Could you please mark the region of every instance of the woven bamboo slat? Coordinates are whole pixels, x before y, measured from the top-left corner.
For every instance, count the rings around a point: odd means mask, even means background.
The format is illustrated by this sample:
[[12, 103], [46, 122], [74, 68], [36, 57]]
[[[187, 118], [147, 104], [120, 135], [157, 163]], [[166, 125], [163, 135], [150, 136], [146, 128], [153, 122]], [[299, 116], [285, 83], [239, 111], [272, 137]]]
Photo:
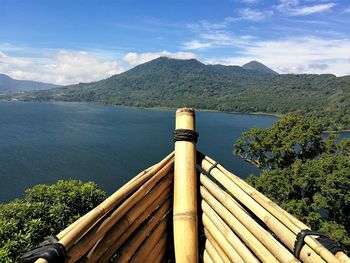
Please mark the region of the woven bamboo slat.
[[205, 200], [202, 200], [202, 208], [204, 215], [208, 216], [208, 217], [213, 224], [215, 224], [216, 228], [218, 229], [228, 242], [240, 256], [244, 262], [247, 262], [258, 263], [259, 261], [246, 246], [237, 236], [230, 228], [220, 217], [210, 206]]
[[171, 174], [162, 179], [159, 184], [158, 184], [139, 202], [127, 212], [127, 214], [115, 224], [113, 226], [91, 250], [87, 257], [89, 260], [89, 262], [94, 262], [104, 254], [107, 249], [118, 239], [142, 213], [142, 212], [160, 196], [164, 199], [168, 195], [170, 191], [170, 187], [173, 181], [173, 175]]
[[106, 232], [122, 217], [129, 211], [129, 209], [142, 199], [169, 171], [173, 166], [173, 162], [172, 160], [167, 163], [153, 176], [141, 186], [127, 199], [115, 210], [105, 219], [101, 223], [94, 226], [82, 239], [70, 249], [67, 252], [68, 262], [74, 262], [81, 258], [84, 255], [95, 245], [97, 241], [101, 239]]
[[153, 218], [153, 214], [154, 209], [160, 205], [162, 206], [158, 209], [163, 211], [158, 212], [160, 213], [164, 213], [170, 209], [172, 205], [172, 199], [168, 199], [163, 203], [162, 201], [163, 197], [162, 197], [157, 201], [156, 201], [149, 206], [125, 231], [105, 252], [97, 261], [98, 262], [107, 262], [115, 253], [130, 236], [134, 233], [136, 229], [148, 219]]
[[212, 261], [218, 263], [222, 263], [225, 261], [223, 261], [218, 253], [210, 242], [208, 238], [205, 243], [205, 251], [207, 251], [207, 252], [212, 260], [214, 260]]
[[[201, 193], [204, 199], [209, 203], [240, 237], [259, 258], [264, 262], [275, 262], [276, 258], [281, 262], [285, 263], [290, 262], [300, 262], [293, 255], [293, 254], [282, 245], [267, 231], [261, 226], [249, 215], [244, 211], [241, 210], [241, 206], [231, 197], [215, 184], [205, 175], [201, 174], [200, 179], [201, 183], [205, 188], [201, 188]], [[258, 244], [255, 239], [260, 240]]]
[[[174, 183], [173, 225], [174, 231], [174, 243], [176, 262], [185, 263], [189, 263], [198, 262], [198, 229], [197, 206], [197, 187], [196, 164], [196, 147], [195, 142], [183, 141], [176, 141], [175, 146]], [[176, 112], [176, 129], [185, 129], [195, 131], [194, 112], [192, 109], [183, 108]]]
[[[296, 234], [289, 229], [285, 224], [290, 225], [292, 224], [288, 218], [284, 218], [285, 220], [281, 222], [277, 219], [266, 209], [253, 199], [251, 195], [247, 193], [234, 182], [236, 181], [244, 181], [240, 179], [230, 175], [229, 171], [224, 173], [219, 169], [223, 166], [219, 165], [211, 171], [211, 175], [223, 185], [225, 185], [226, 189], [242, 203], [258, 216], [279, 238], [290, 250], [293, 250]], [[318, 253], [313, 250], [308, 244], [305, 244], [302, 249], [300, 253], [300, 259], [305, 262], [325, 262]], [[215, 162], [210, 159], [211, 161], [205, 157], [206, 158], [201, 161], [202, 167], [206, 172]], [[340, 262], [327, 250], [334, 260], [328, 262]], [[231, 179], [234, 177], [235, 181]]]
[[202, 217], [202, 221], [204, 226], [212, 236], [217, 243], [219, 244], [220, 248], [224, 251], [226, 255], [230, 260], [231, 262], [235, 262], [240, 263], [244, 262], [243, 260], [236, 250], [231, 245], [225, 237], [220, 231], [217, 227], [214, 222], [212, 222], [208, 216], [204, 213], [203, 213]]
[[208, 230], [209, 229], [204, 228], [204, 232], [207, 239], [213, 247], [224, 263], [230, 263], [231, 261], [227, 255], [225, 253], [220, 246], [216, 241], [213, 236], [212, 236]]

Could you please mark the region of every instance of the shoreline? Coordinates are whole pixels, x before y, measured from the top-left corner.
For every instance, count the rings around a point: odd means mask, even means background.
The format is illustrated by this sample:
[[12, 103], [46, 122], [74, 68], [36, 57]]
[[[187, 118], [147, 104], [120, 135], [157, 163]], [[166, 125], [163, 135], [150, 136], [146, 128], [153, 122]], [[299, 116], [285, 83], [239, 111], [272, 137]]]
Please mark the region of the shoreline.
[[[24, 100], [19, 100], [1, 99], [0, 97], [0, 101], [13, 102], [31, 102], [38, 103], [36, 102], [44, 103], [42, 102], [51, 103], [83, 103], [96, 104], [117, 107], [123, 107], [135, 109], [154, 110], [168, 110], [166, 111], [174, 110], [174, 111], [178, 109], [179, 108], [171, 107], [163, 107], [159, 106], [155, 107], [143, 107], [123, 105], [119, 105], [111, 104], [103, 102], [75, 101], [68, 101], [50, 100], [46, 101]], [[283, 114], [277, 113], [253, 112], [235, 112], [223, 111], [206, 109], [196, 108], [198, 109], [194, 109], [198, 112], [211, 112], [220, 113], [233, 114], [250, 115], [254, 115], [271, 116], [280, 118], [287, 114]], [[350, 129], [343, 129], [341, 130], [326, 130], [322, 132], [324, 133], [335, 133], [350, 132]]]

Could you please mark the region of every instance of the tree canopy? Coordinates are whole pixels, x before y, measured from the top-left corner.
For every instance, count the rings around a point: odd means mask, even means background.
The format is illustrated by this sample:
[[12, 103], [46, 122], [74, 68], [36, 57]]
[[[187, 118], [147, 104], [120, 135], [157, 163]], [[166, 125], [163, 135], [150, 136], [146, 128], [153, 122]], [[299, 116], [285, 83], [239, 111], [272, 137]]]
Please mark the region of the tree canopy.
[[97, 187], [97, 185], [91, 182], [84, 183], [76, 180], [71, 180], [67, 181], [59, 181], [55, 184], [51, 185], [38, 185], [25, 191], [25, 197], [22, 199], [16, 199], [6, 204], [0, 204], [0, 262], [16, 262], [22, 254], [41, 243], [45, 237], [56, 234], [72, 223], [78, 218], [92, 209], [105, 199], [105, 193]]
[[246, 180], [259, 191], [266, 195], [282, 207], [308, 225], [314, 230], [320, 231], [326, 234], [331, 238], [338, 241], [346, 252], [350, 251], [350, 160], [350, 139], [343, 139], [337, 143], [334, 135], [326, 137], [322, 132], [322, 126], [316, 121], [307, 119], [301, 116], [291, 115], [277, 121], [271, 128], [263, 129], [253, 129], [243, 134], [235, 144], [235, 153], [258, 166], [262, 169], [260, 176], [251, 176]]

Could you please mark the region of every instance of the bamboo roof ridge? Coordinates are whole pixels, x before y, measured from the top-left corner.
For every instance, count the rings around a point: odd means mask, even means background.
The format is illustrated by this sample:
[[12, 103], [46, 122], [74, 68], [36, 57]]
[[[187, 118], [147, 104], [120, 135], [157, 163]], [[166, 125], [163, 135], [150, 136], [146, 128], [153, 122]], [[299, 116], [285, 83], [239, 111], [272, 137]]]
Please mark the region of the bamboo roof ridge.
[[[33, 260], [24, 262], [51, 262], [52, 255], [57, 262], [178, 262], [183, 263], [206, 262], [280, 262], [284, 263], [299, 262], [319, 262], [350, 263], [349, 257], [341, 251], [333, 254], [317, 240], [315, 234], [305, 236], [299, 254], [295, 255], [295, 243], [302, 230], [309, 229], [308, 227], [237, 176], [227, 170], [214, 160], [196, 150], [197, 135], [195, 125], [195, 113], [193, 109], [183, 108], [176, 112], [176, 129], [174, 134], [175, 150], [158, 163], [143, 171], [137, 175], [98, 206], [56, 235], [57, 241], [52, 248], [55, 252], [48, 257], [48, 246], [43, 246], [41, 251]], [[62, 256], [55, 258], [56, 253]]]

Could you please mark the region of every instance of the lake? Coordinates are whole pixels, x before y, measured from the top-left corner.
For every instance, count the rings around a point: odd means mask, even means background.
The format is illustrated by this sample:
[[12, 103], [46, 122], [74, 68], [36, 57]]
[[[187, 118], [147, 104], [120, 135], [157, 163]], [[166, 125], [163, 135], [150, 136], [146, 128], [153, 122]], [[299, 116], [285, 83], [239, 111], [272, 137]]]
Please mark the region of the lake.
[[[175, 125], [175, 111], [165, 110], [152, 110], [129, 108], [87, 103], [56, 103], [10, 102], [0, 101], [0, 202], [6, 202], [15, 198], [23, 196], [24, 190], [37, 184], [51, 184], [60, 179], [78, 179], [84, 181], [93, 181], [109, 194], [112, 193], [143, 169], [159, 161], [173, 149], [172, 133]], [[233, 144], [242, 132], [254, 127], [269, 127], [277, 118], [273, 116], [233, 114], [212, 112], [196, 112], [197, 130], [200, 136], [197, 148], [221, 163], [231, 171], [243, 178], [252, 173], [258, 174], [258, 170], [238, 157], [232, 154]]]

